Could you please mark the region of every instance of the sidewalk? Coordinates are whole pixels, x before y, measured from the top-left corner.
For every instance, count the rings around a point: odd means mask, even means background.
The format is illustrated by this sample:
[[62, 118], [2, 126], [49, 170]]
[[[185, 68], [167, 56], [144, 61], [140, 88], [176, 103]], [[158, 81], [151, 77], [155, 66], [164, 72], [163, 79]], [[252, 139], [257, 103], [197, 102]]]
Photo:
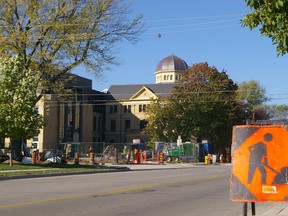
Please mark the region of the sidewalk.
[[[288, 216], [288, 203], [282, 202], [258, 202], [260, 203], [255, 203], [256, 215], [257, 216], [277, 216], [275, 215], [284, 216]], [[250, 204], [248, 208], [248, 212], [247, 216], [252, 216], [251, 207], [251, 205]]]

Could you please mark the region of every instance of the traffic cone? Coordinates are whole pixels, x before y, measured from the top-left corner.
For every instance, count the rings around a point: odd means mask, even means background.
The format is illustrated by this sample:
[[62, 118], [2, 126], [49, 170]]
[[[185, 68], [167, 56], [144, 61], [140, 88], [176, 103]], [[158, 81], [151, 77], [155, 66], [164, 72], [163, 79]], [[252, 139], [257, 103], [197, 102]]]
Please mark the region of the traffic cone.
[[165, 153], [161, 152], [159, 154], [159, 163], [162, 163], [163, 165], [164, 161], [164, 154]]
[[157, 163], [160, 163], [160, 153], [161, 152], [157, 151]]
[[75, 152], [74, 161], [75, 159], [74, 164], [77, 164], [78, 166], [79, 162], [79, 153], [77, 152]]
[[32, 164], [35, 164], [36, 162], [36, 151], [33, 151], [32, 154]]
[[143, 155], [144, 163], [146, 163], [147, 158], [146, 151], [147, 150], [143, 151]]
[[90, 152], [89, 162], [91, 165], [94, 164], [94, 152]]

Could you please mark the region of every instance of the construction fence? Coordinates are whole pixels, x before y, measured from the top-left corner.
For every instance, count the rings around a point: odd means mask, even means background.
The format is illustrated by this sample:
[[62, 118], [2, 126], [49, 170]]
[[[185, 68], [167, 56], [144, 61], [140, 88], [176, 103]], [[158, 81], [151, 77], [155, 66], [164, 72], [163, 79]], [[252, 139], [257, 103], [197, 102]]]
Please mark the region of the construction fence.
[[[123, 151], [125, 144], [106, 143], [104, 142], [78, 142], [76, 143], [62, 143], [55, 146], [55, 151], [65, 155], [66, 158], [73, 159], [75, 155], [76, 151], [78, 153], [80, 158], [89, 158], [90, 151], [94, 153], [96, 159], [103, 159], [104, 157], [107, 159], [113, 159], [115, 152], [118, 152], [119, 154]], [[114, 150], [116, 149], [117, 151]]]

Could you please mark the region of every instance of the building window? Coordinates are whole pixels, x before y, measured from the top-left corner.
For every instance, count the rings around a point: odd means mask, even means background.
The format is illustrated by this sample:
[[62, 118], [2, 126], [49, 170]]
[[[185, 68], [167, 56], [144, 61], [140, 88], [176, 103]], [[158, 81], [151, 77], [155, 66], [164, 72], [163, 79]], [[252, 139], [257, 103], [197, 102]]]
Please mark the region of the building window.
[[131, 105], [124, 105], [124, 113], [131, 113]]
[[111, 120], [110, 124], [111, 122], [111, 132], [115, 132], [116, 130], [116, 120]]
[[147, 105], [145, 104], [141, 105], [140, 103], [139, 108], [139, 112], [146, 112], [146, 109]]
[[131, 105], [128, 105], [128, 113], [131, 113]]
[[117, 113], [117, 105], [110, 105], [110, 113]]
[[173, 75], [170, 75], [170, 80], [174, 79], [173, 78]]
[[102, 111], [102, 107], [104, 106], [97, 104], [99, 105], [93, 105], [93, 111], [96, 112], [101, 112]]
[[146, 104], [143, 104], [143, 112], [146, 112]]
[[166, 80], [166, 75], [164, 75], [164, 80]]
[[125, 131], [128, 131], [130, 129], [131, 125], [129, 124], [131, 124], [130, 120], [125, 120]]

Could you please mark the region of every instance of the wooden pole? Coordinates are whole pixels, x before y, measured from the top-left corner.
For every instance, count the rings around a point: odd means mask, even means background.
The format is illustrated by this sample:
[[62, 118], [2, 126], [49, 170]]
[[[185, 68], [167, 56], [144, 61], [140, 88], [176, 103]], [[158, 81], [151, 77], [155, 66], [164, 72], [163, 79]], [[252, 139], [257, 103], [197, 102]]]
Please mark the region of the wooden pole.
[[252, 216], [256, 216], [256, 211], [255, 202], [251, 202]]
[[244, 202], [243, 205], [243, 216], [247, 216], [247, 202]]

